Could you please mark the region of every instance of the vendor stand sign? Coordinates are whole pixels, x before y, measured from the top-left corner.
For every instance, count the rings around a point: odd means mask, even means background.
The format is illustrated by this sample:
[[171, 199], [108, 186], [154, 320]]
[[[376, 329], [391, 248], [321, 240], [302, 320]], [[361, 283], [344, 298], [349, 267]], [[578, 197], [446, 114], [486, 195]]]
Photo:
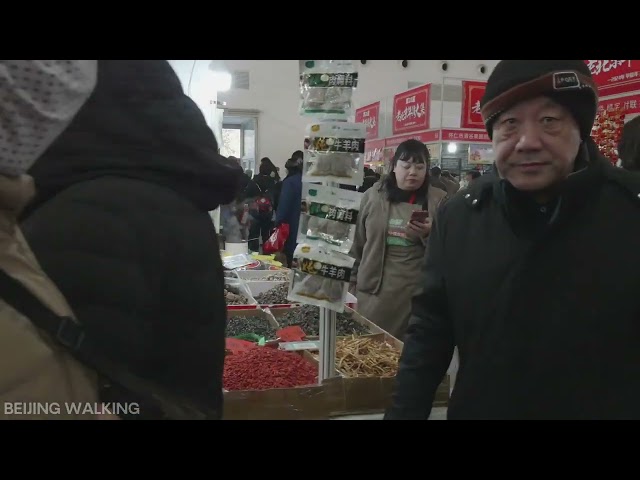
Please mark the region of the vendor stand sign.
[[393, 135], [421, 131], [429, 129], [430, 117], [430, 92], [431, 84], [427, 84], [412, 89], [394, 96], [392, 131]]
[[456, 142], [469, 143], [473, 142], [478, 143], [491, 143], [491, 140], [485, 130], [459, 129], [442, 129], [442, 141], [451, 142]]
[[355, 117], [355, 123], [365, 123], [366, 127], [366, 139], [369, 140], [378, 138], [379, 134], [379, 120], [380, 102], [376, 102], [356, 110]]
[[640, 93], [632, 95], [608, 100], [601, 101], [598, 106], [598, 112], [602, 112], [604, 111], [611, 112], [621, 110], [627, 114], [640, 113]]
[[589, 68], [593, 78], [598, 87], [598, 92], [601, 97], [630, 92], [640, 89], [640, 60], [584, 60]]
[[484, 124], [481, 113], [480, 104], [486, 88], [486, 82], [474, 81], [462, 81], [462, 95], [461, 128], [465, 129], [484, 128]]
[[495, 159], [495, 154], [492, 146], [484, 144], [470, 144], [469, 147], [468, 163], [472, 165], [490, 165], [494, 163]]

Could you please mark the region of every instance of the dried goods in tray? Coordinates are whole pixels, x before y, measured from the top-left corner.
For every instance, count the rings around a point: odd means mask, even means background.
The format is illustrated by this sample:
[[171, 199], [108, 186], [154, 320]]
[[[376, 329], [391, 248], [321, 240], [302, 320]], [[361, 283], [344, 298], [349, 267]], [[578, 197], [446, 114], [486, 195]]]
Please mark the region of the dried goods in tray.
[[391, 377], [396, 375], [400, 356], [400, 352], [394, 347], [386, 342], [367, 336], [361, 337], [353, 336], [336, 339], [336, 368], [340, 373], [346, 377]]
[[271, 326], [266, 318], [257, 316], [232, 316], [227, 320], [226, 335], [228, 337], [239, 337], [250, 334], [253, 334], [266, 339], [276, 339], [276, 329], [272, 326]]
[[235, 355], [227, 355], [225, 359], [223, 385], [225, 389], [230, 391], [237, 390], [262, 390], [278, 388], [289, 388], [315, 384], [317, 380], [317, 367], [297, 353], [288, 352], [268, 347], [257, 347]]
[[[303, 305], [299, 307], [291, 308], [288, 312], [277, 318], [279, 325], [283, 327], [294, 325], [299, 325], [308, 336], [319, 336], [319, 307], [308, 305]], [[336, 333], [338, 336], [357, 335], [362, 335], [370, 333], [367, 327], [359, 323], [348, 313], [336, 313]]]

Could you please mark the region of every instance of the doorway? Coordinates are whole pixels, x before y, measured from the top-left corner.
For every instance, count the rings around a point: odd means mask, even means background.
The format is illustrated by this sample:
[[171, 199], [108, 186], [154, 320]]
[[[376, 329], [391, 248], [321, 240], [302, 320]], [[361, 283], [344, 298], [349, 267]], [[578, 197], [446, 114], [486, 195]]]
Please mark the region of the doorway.
[[231, 112], [225, 110], [223, 115], [222, 130], [222, 139], [221, 154], [225, 156], [233, 156], [240, 159], [241, 166], [245, 172], [251, 170], [251, 176], [257, 173], [256, 170], [257, 145], [258, 137], [258, 117], [256, 113], [250, 112], [235, 111]]

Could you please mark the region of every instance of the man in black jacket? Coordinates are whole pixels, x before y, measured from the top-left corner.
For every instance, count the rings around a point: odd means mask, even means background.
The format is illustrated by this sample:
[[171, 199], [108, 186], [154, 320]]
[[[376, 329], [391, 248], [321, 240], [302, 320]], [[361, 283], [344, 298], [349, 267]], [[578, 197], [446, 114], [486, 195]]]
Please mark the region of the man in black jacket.
[[[98, 79], [95, 91], [63, 135], [44, 153], [31, 171], [39, 193], [21, 226], [44, 270], [54, 279], [93, 338], [99, 338], [103, 354], [117, 361], [138, 377], [149, 380], [176, 395], [194, 400], [214, 418], [222, 416], [222, 374], [225, 346], [226, 308], [223, 289], [223, 273], [216, 233], [208, 212], [234, 199], [243, 173], [241, 167], [219, 155], [217, 141], [196, 104], [184, 94], [178, 78], [166, 60], [109, 60], [98, 62]], [[104, 392], [103, 400], [138, 401], [138, 397], [115, 386]], [[150, 405], [141, 405], [141, 418], [161, 418], [163, 413]]]
[[392, 404], [387, 413], [386, 419], [428, 419], [435, 391], [449, 365], [455, 345], [459, 348], [460, 366], [448, 410], [449, 419], [640, 419], [640, 234], [640, 176], [616, 168], [599, 155], [590, 133], [597, 109], [597, 89], [583, 60], [506, 60], [499, 63], [489, 79], [482, 103], [482, 114], [493, 143], [499, 177], [485, 176], [444, 205], [432, 229], [425, 262], [423, 292], [414, 298], [413, 315], [405, 342]]

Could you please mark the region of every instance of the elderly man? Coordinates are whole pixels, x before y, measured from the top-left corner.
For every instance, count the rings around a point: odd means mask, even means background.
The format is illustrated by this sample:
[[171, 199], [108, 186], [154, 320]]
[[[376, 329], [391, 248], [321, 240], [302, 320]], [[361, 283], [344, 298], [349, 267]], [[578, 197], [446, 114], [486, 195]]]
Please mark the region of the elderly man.
[[448, 411], [449, 419], [640, 419], [640, 249], [640, 176], [616, 168], [600, 156], [590, 136], [598, 102], [597, 89], [583, 60], [506, 60], [499, 63], [489, 79], [482, 103], [482, 114], [495, 151], [498, 176], [484, 176], [445, 205], [432, 228], [424, 270], [423, 292], [414, 299], [413, 313], [399, 369], [393, 403], [386, 415], [386, 419], [424, 419], [429, 416], [435, 391], [449, 365], [455, 345], [459, 349], [460, 367]]

